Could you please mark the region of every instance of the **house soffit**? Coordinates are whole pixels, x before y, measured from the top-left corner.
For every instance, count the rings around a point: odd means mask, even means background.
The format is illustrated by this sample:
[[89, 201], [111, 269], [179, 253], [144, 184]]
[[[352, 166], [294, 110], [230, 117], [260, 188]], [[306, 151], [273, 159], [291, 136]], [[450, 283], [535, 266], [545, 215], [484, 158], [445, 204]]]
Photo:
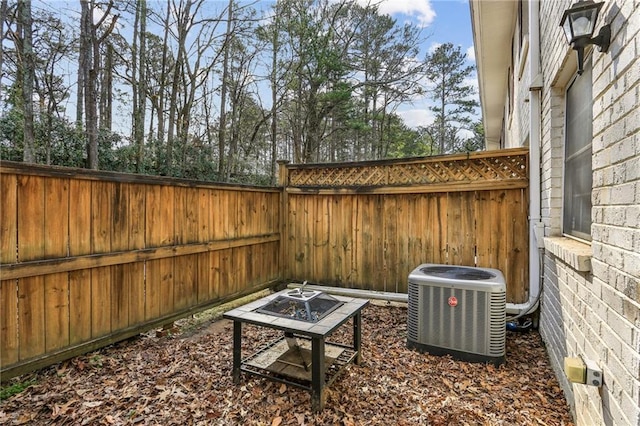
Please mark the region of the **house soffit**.
[[512, 42], [516, 20], [518, 3], [514, 1], [484, 0], [471, 0], [470, 5], [480, 96], [486, 137], [488, 144], [497, 144], [500, 140], [505, 105], [508, 87], [508, 72], [511, 61]]

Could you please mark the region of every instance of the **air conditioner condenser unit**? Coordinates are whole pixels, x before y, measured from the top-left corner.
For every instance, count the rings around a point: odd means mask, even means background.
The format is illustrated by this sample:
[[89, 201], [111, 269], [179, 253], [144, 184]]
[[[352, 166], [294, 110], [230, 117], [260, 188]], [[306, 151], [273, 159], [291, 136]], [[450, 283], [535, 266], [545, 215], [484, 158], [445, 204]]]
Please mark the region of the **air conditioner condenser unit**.
[[456, 359], [475, 362], [489, 362], [499, 365], [505, 361], [506, 313], [506, 286], [503, 274], [497, 269], [431, 264], [422, 264], [411, 272], [408, 279], [408, 302], [407, 347], [437, 355], [450, 355]]

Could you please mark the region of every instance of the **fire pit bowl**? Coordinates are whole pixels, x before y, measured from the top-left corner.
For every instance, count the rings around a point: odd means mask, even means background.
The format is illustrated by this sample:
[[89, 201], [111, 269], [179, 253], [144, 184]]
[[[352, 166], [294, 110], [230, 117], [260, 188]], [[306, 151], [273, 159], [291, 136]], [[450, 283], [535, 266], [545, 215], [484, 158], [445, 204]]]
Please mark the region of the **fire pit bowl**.
[[255, 312], [303, 321], [310, 322], [316, 322], [323, 318], [343, 304], [344, 303], [331, 296], [320, 291], [308, 290], [300, 288], [282, 294], [266, 304], [256, 309]]

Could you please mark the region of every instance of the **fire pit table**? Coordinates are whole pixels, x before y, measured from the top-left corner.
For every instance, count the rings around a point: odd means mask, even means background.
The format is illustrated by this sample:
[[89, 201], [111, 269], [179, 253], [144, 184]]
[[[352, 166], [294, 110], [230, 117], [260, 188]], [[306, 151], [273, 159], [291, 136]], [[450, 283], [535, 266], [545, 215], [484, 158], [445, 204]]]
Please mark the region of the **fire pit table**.
[[[332, 383], [340, 372], [351, 362], [357, 364], [361, 363], [361, 310], [370, 303], [365, 299], [335, 296], [311, 290], [295, 289], [281, 291], [252, 302], [224, 313], [223, 318], [233, 320], [233, 382], [239, 384], [241, 372], [249, 373], [310, 391], [313, 411], [323, 410], [325, 400], [323, 389]], [[251, 324], [283, 331], [283, 336], [266, 344], [251, 356], [243, 359], [241, 353], [242, 323]], [[328, 342], [324, 340], [353, 317], [353, 332], [352, 345]]]

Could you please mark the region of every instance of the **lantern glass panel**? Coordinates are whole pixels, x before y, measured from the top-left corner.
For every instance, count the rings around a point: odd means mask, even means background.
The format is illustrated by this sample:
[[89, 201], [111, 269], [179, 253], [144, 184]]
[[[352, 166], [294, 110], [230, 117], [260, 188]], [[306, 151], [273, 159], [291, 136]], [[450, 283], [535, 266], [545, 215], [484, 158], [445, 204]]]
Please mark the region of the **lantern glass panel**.
[[597, 15], [597, 9], [591, 9], [572, 13], [569, 17], [569, 19], [572, 23], [573, 31], [573, 38], [588, 36], [590, 37], [592, 35], [594, 28], [595, 19]]

